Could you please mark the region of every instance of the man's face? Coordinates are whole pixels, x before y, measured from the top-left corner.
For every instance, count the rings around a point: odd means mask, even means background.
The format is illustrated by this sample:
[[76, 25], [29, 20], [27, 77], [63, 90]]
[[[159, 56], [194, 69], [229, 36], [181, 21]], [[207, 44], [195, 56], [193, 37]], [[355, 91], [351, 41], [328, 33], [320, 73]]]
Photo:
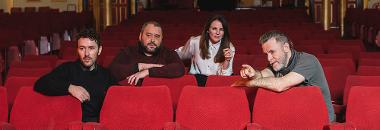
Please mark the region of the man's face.
[[101, 45], [100, 47], [97, 45], [95, 41], [93, 41], [88, 38], [80, 38], [78, 41], [77, 53], [78, 53], [80, 60], [83, 66], [87, 68], [92, 69], [94, 66], [96, 62], [98, 55], [100, 55], [102, 49]]
[[272, 67], [275, 71], [278, 71], [282, 69], [287, 65], [288, 61], [288, 57], [289, 57], [286, 53], [290, 51], [289, 46], [288, 44], [276, 43], [278, 42], [274, 39], [276, 38], [272, 38], [262, 45], [263, 52], [266, 54], [268, 59], [267, 59]]
[[144, 52], [150, 54], [152, 54], [156, 52], [160, 46], [162, 41], [163, 36], [162, 35], [162, 29], [160, 27], [156, 27], [152, 24], [148, 24], [145, 28], [141, 34], [140, 32], [139, 40], [141, 44], [142, 44], [145, 49]]
[[216, 43], [220, 41], [223, 38], [224, 34], [224, 30], [223, 26], [221, 22], [217, 20], [214, 20], [211, 24], [209, 29], [208, 30], [208, 35], [209, 33], [210, 40], [212, 43]]

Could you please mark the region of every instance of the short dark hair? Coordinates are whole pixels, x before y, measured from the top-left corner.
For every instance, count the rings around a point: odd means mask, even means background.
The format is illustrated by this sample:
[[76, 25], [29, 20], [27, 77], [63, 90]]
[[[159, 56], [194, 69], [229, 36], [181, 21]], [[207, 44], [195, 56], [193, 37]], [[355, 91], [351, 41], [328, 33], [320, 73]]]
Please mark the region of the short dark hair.
[[147, 21], [149, 22], [145, 22], [142, 26], [140, 33], [144, 33], [143, 32], [147, 25], [148, 26], [150, 24], [154, 25], [154, 27], [158, 27], [161, 28], [161, 33], [163, 33], [163, 30], [160, 24], [156, 21]]
[[293, 45], [292, 41], [287, 37], [289, 36], [286, 36], [286, 34], [276, 30], [272, 30], [272, 31], [267, 32], [262, 35], [259, 40], [259, 42], [261, 45], [267, 42], [269, 39], [274, 38], [275, 38], [276, 41], [285, 44], [283, 43], [288, 43], [290, 48], [293, 49]]
[[99, 48], [101, 45], [100, 37], [99, 35], [94, 29], [90, 28], [91, 29], [85, 29], [80, 32], [77, 37], [77, 39], [84, 38], [88, 38], [93, 41], [95, 41]]

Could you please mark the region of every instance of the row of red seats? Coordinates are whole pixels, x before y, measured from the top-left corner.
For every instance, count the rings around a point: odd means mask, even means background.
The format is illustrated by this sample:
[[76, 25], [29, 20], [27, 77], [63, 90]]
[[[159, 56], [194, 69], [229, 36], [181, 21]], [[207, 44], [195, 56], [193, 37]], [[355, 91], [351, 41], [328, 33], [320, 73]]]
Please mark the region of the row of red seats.
[[[380, 87], [368, 87], [360, 86], [352, 88], [348, 101], [347, 112], [347, 122], [343, 124], [328, 123], [327, 110], [322, 95], [318, 87], [301, 87], [293, 88], [282, 93], [278, 93], [262, 89], [258, 90], [254, 108], [251, 115], [245, 95], [243, 90], [238, 88], [224, 87], [209, 87], [203, 88], [192, 86], [188, 86], [184, 88], [176, 111], [175, 118], [173, 118], [174, 113], [170, 99], [169, 90], [166, 86], [138, 87], [116, 86], [110, 88], [105, 99], [100, 116], [100, 123], [81, 123], [81, 107], [80, 102], [70, 96], [56, 96], [54, 97], [44, 96], [33, 91], [31, 87], [25, 87], [21, 89], [11, 113], [10, 120], [10, 124], [1, 124], [2, 128], [12, 128], [21, 129], [25, 128], [42, 129], [134, 129], [234, 129], [326, 129], [327, 126], [331, 129], [376, 129], [380, 128], [377, 122], [380, 121], [378, 108], [379, 104], [377, 100], [379, 97]], [[4, 89], [0, 89], [0, 92], [4, 93]]]
[[[78, 28], [90, 25], [92, 24], [92, 17], [91, 13], [87, 12], [78, 13], [74, 12], [65, 12], [55, 13], [49, 12], [51, 13], [45, 13], [23, 14], [24, 13], [18, 14], [4, 15], [0, 15], [0, 39], [1, 47], [6, 47], [12, 45], [18, 45], [25, 40], [36, 40], [40, 38], [40, 36], [49, 36], [53, 33], [62, 33], [66, 30], [70, 30], [74, 28]], [[13, 35], [9, 35], [10, 32]]]
[[[347, 79], [347, 77], [358, 77], [365, 82], [362, 83], [358, 81], [357, 85], [375, 85], [379, 80], [374, 79], [380, 79], [378, 76], [348, 76], [351, 74], [346, 67], [342, 66], [337, 66], [331, 65], [329, 66], [324, 66], [324, 71], [330, 87], [330, 91], [332, 96], [332, 101], [334, 101], [334, 104], [341, 105], [347, 99], [343, 96], [347, 96], [348, 92], [344, 90], [353, 86], [351, 82], [357, 81], [353, 79]], [[17, 92], [20, 87], [25, 86], [33, 85], [38, 78], [40, 76], [51, 71], [46, 68], [42, 68], [40, 69], [33, 69], [34, 71], [30, 71], [30, 73], [25, 69], [18, 69], [25, 72], [17, 72], [21, 75], [13, 74], [15, 75], [9, 74], [6, 80], [5, 87], [8, 88], [8, 101], [11, 105]], [[183, 88], [178, 86], [192, 85], [196, 85], [196, 79], [191, 75], [186, 75], [183, 77], [174, 79], [158, 78], [148, 78], [150, 77], [144, 79], [143, 85], [168, 85], [172, 92], [174, 104], [177, 102], [182, 89]], [[240, 76], [210, 76], [205, 86], [229, 85], [240, 78]], [[247, 88], [248, 100], [253, 101], [256, 89]], [[169, 85], [169, 83], [173, 83], [174, 80], [178, 84]], [[370, 79], [366, 80], [360, 77], [369, 77]], [[340, 110], [337, 110], [337, 113], [340, 113]], [[37, 74], [34, 78], [33, 74]], [[123, 84], [127, 86], [127, 83]], [[342, 109], [338, 107], [337, 109]]]
[[358, 38], [368, 43], [372, 43], [374, 44], [375, 37], [377, 33], [380, 29], [380, 11], [377, 9], [366, 9], [364, 10], [356, 8], [348, 8], [347, 11], [345, 19], [345, 35], [349, 37]]

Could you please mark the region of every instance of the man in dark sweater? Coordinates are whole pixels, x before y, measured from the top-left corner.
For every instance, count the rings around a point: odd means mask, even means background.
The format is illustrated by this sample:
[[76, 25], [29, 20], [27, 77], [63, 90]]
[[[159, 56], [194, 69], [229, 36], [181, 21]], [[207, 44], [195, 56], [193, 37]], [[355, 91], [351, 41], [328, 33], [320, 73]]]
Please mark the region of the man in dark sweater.
[[148, 76], [153, 77], [157, 77], [172, 78], [179, 77], [184, 75], [184, 66], [182, 62], [177, 54], [174, 50], [170, 50], [162, 45], [161, 44], [163, 37], [162, 29], [160, 24], [154, 21], [150, 21], [145, 23], [142, 27], [139, 37], [139, 43], [135, 46], [130, 46], [124, 49], [117, 55], [113, 61], [110, 66], [110, 70], [116, 79], [121, 84], [140, 85], [144, 77]]
[[107, 89], [112, 85], [116, 83], [114, 79], [109, 72], [109, 71], [97, 64], [96, 63], [97, 57], [101, 54], [102, 48], [100, 41], [99, 36], [94, 30], [90, 29], [89, 30], [85, 30], [79, 34], [77, 46], [77, 52], [79, 56], [79, 59], [75, 61], [63, 63], [51, 72], [37, 80], [34, 86], [34, 90], [41, 93], [45, 95], [53, 96], [66, 95], [71, 95], [77, 99], [82, 103], [82, 122], [97, 122], [99, 119], [99, 115], [100, 111]]

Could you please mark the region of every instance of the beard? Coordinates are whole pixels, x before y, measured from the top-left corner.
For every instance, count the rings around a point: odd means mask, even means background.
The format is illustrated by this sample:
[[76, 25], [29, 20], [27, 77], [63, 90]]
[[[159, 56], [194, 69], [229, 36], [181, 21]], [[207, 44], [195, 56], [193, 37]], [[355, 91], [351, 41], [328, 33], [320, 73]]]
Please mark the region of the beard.
[[280, 67], [275, 71], [280, 71], [286, 68], [287, 67], [287, 63], [286, 62], [288, 58], [288, 55], [286, 55], [286, 52], [283, 58], [279, 63]]
[[[88, 56], [85, 57], [81, 59], [79, 60], [81, 60], [82, 68], [85, 70], [91, 70], [91, 69], [96, 63], [95, 62], [97, 61], [92, 61], [94, 60], [90, 57], [86, 57]], [[87, 63], [85, 62], [86, 60], [90, 62], [91, 63]]]
[[[153, 55], [157, 53], [158, 53], [158, 52], [160, 48], [160, 46], [159, 46], [153, 42], [150, 42], [145, 46], [143, 42], [139, 41], [139, 43], [140, 49], [141, 47], [144, 52], [145, 53], [152, 54]], [[152, 49], [147, 46], [154, 46], [156, 47]]]

